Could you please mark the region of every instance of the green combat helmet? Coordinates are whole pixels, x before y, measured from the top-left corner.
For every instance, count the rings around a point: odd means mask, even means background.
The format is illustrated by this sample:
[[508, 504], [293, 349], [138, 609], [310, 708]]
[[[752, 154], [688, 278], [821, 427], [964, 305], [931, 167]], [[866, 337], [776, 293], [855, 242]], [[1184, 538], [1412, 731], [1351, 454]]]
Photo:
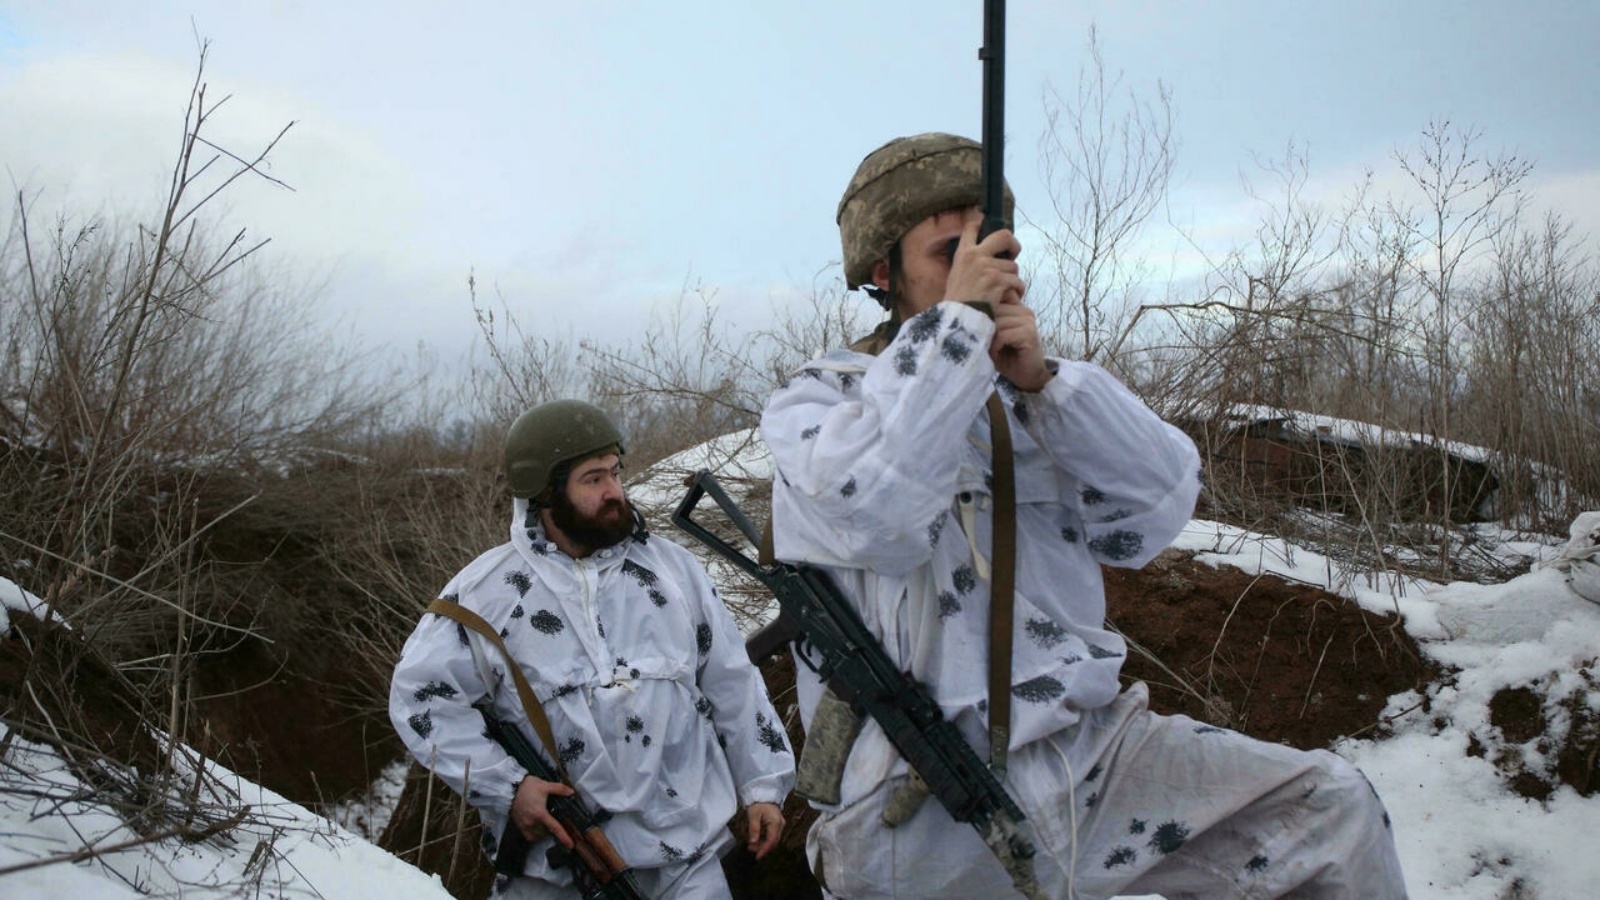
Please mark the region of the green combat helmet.
[[512, 495], [521, 498], [536, 498], [551, 486], [552, 475], [560, 464], [606, 452], [625, 453], [622, 436], [604, 412], [589, 403], [575, 400], [556, 400], [539, 405], [519, 416], [507, 432], [504, 450], [504, 470]]
[[[849, 290], [872, 284], [872, 269], [909, 230], [927, 217], [948, 210], [978, 205], [982, 202], [982, 145], [972, 140], [951, 134], [932, 132], [892, 140], [863, 159], [839, 203], [836, 219], [840, 229], [846, 278]], [[1014, 201], [1008, 184], [1004, 193], [1003, 219], [1012, 219]]]

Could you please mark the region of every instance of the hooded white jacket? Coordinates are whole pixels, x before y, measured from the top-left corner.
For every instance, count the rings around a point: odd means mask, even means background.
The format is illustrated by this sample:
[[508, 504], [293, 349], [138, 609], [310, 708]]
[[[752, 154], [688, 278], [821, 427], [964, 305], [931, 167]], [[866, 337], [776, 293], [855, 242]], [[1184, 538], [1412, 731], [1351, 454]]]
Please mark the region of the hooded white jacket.
[[[615, 816], [603, 828], [626, 862], [641, 869], [684, 862], [729, 846], [726, 826], [738, 803], [782, 802], [793, 784], [793, 757], [759, 674], [746, 658], [742, 637], [700, 563], [685, 548], [640, 529], [630, 539], [575, 561], [546, 539], [526, 501], [517, 500], [510, 542], [486, 552], [452, 579], [442, 594], [477, 613], [499, 632], [544, 707], [569, 774], [585, 800]], [[483, 817], [485, 850], [493, 858], [516, 788], [527, 772], [486, 736], [475, 703], [487, 703], [499, 720], [514, 723], [538, 746], [500, 652], [483, 638], [440, 616], [426, 615], [407, 642], [391, 682], [390, 717], [414, 757], [470, 800]], [[526, 874], [559, 883], [570, 882], [570, 874], [549, 870], [541, 845], [529, 854]]]
[[[1050, 359], [1055, 376], [1039, 393], [1023, 393], [997, 374], [987, 351], [995, 326], [972, 307], [946, 301], [906, 321], [895, 339], [879, 357], [837, 350], [803, 367], [774, 393], [762, 417], [761, 434], [775, 461], [773, 531], [777, 558], [822, 566], [853, 600], [892, 658], [921, 680], [981, 755], [987, 756], [988, 574], [992, 522], [990, 428], [983, 408], [991, 391], [1000, 390], [1013, 436], [1017, 511], [1011, 748], [1017, 748], [1073, 725], [1083, 710], [1103, 707], [1117, 695], [1125, 642], [1106, 628], [1101, 565], [1140, 567], [1168, 544], [1190, 518], [1200, 485], [1199, 457], [1191, 439], [1163, 421], [1111, 375], [1091, 364]], [[868, 722], [850, 757], [841, 791], [845, 807], [906, 767], [876, 724]], [[801, 678], [800, 699], [807, 726], [821, 688], [814, 678]]]

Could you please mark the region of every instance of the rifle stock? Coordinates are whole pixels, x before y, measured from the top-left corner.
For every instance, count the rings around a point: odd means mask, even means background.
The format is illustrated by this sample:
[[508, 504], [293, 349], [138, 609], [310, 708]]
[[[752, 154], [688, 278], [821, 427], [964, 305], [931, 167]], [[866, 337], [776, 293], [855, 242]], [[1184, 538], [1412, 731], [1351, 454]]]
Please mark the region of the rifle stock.
[[[570, 851], [557, 840], [546, 852], [552, 868], [570, 866], [583, 900], [646, 900], [629, 867], [599, 827], [610, 815], [603, 810], [594, 813], [577, 794], [567, 796], [550, 795], [546, 801], [547, 809], [574, 840]], [[495, 718], [485, 709], [480, 708], [488, 736], [499, 744], [534, 777], [551, 782], [562, 782], [560, 774], [534, 747], [518, 728]], [[494, 859], [495, 869], [502, 874], [521, 875], [532, 844], [509, 817]]]

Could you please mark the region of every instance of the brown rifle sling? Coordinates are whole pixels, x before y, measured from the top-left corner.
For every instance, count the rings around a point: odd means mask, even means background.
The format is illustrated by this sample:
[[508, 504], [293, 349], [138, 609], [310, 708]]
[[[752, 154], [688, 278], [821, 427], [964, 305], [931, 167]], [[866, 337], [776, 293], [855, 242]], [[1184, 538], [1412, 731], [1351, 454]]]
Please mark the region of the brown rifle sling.
[[986, 405], [991, 428], [993, 475], [993, 495], [990, 628], [989, 703], [990, 765], [1002, 778], [1006, 770], [1009, 740], [1016, 543], [1015, 477], [1012, 438], [1003, 402], [997, 392], [990, 395]]
[[563, 783], [571, 784], [560, 755], [556, 750], [556, 742], [546, 714], [521, 669], [502, 640], [489, 623], [480, 616], [457, 603], [442, 599], [435, 599], [424, 612], [441, 615], [477, 632], [498, 648], [505, 659], [526, 715], [543, 744]]
[[759, 564], [765, 567], [770, 567], [776, 563], [774, 547], [773, 528], [770, 507], [763, 531], [761, 541], [757, 551]]
[[[993, 507], [991, 561], [990, 651], [988, 682], [991, 767], [1003, 776], [1007, 766], [1010, 725], [1011, 670], [1013, 652], [1013, 619], [1015, 580], [1016, 528], [1014, 460], [1010, 427], [1000, 394], [992, 393], [986, 404], [991, 433], [993, 477]], [[895, 318], [883, 323], [870, 334], [850, 347], [857, 352], [879, 355], [901, 325]], [[773, 559], [770, 514], [760, 550], [762, 563], [770, 565]], [[992, 319], [992, 306], [986, 301], [968, 303]]]

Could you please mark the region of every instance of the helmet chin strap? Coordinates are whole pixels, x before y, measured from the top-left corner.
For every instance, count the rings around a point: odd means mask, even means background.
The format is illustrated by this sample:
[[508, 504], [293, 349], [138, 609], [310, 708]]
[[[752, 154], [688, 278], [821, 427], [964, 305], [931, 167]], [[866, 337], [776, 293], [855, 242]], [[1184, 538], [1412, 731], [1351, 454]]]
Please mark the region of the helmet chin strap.
[[887, 296], [887, 306], [889, 318], [884, 334], [886, 341], [892, 341], [897, 334], [903, 321], [901, 302], [903, 290], [903, 252], [901, 243], [897, 242], [891, 250], [888, 258], [889, 268], [889, 290]]
[[899, 303], [900, 288], [902, 277], [902, 255], [901, 246], [898, 242], [891, 247], [886, 259], [888, 266], [888, 288], [874, 287], [867, 288], [868, 293], [889, 314], [889, 318], [875, 327], [869, 334], [851, 344], [850, 349], [876, 356], [896, 337], [903, 321]]
[[903, 319], [900, 308], [900, 299], [903, 275], [903, 254], [901, 242], [896, 242], [890, 249], [885, 259], [888, 267], [888, 288], [869, 286], [865, 288], [867, 292], [889, 315], [888, 325], [890, 326], [889, 339], [893, 337]]

